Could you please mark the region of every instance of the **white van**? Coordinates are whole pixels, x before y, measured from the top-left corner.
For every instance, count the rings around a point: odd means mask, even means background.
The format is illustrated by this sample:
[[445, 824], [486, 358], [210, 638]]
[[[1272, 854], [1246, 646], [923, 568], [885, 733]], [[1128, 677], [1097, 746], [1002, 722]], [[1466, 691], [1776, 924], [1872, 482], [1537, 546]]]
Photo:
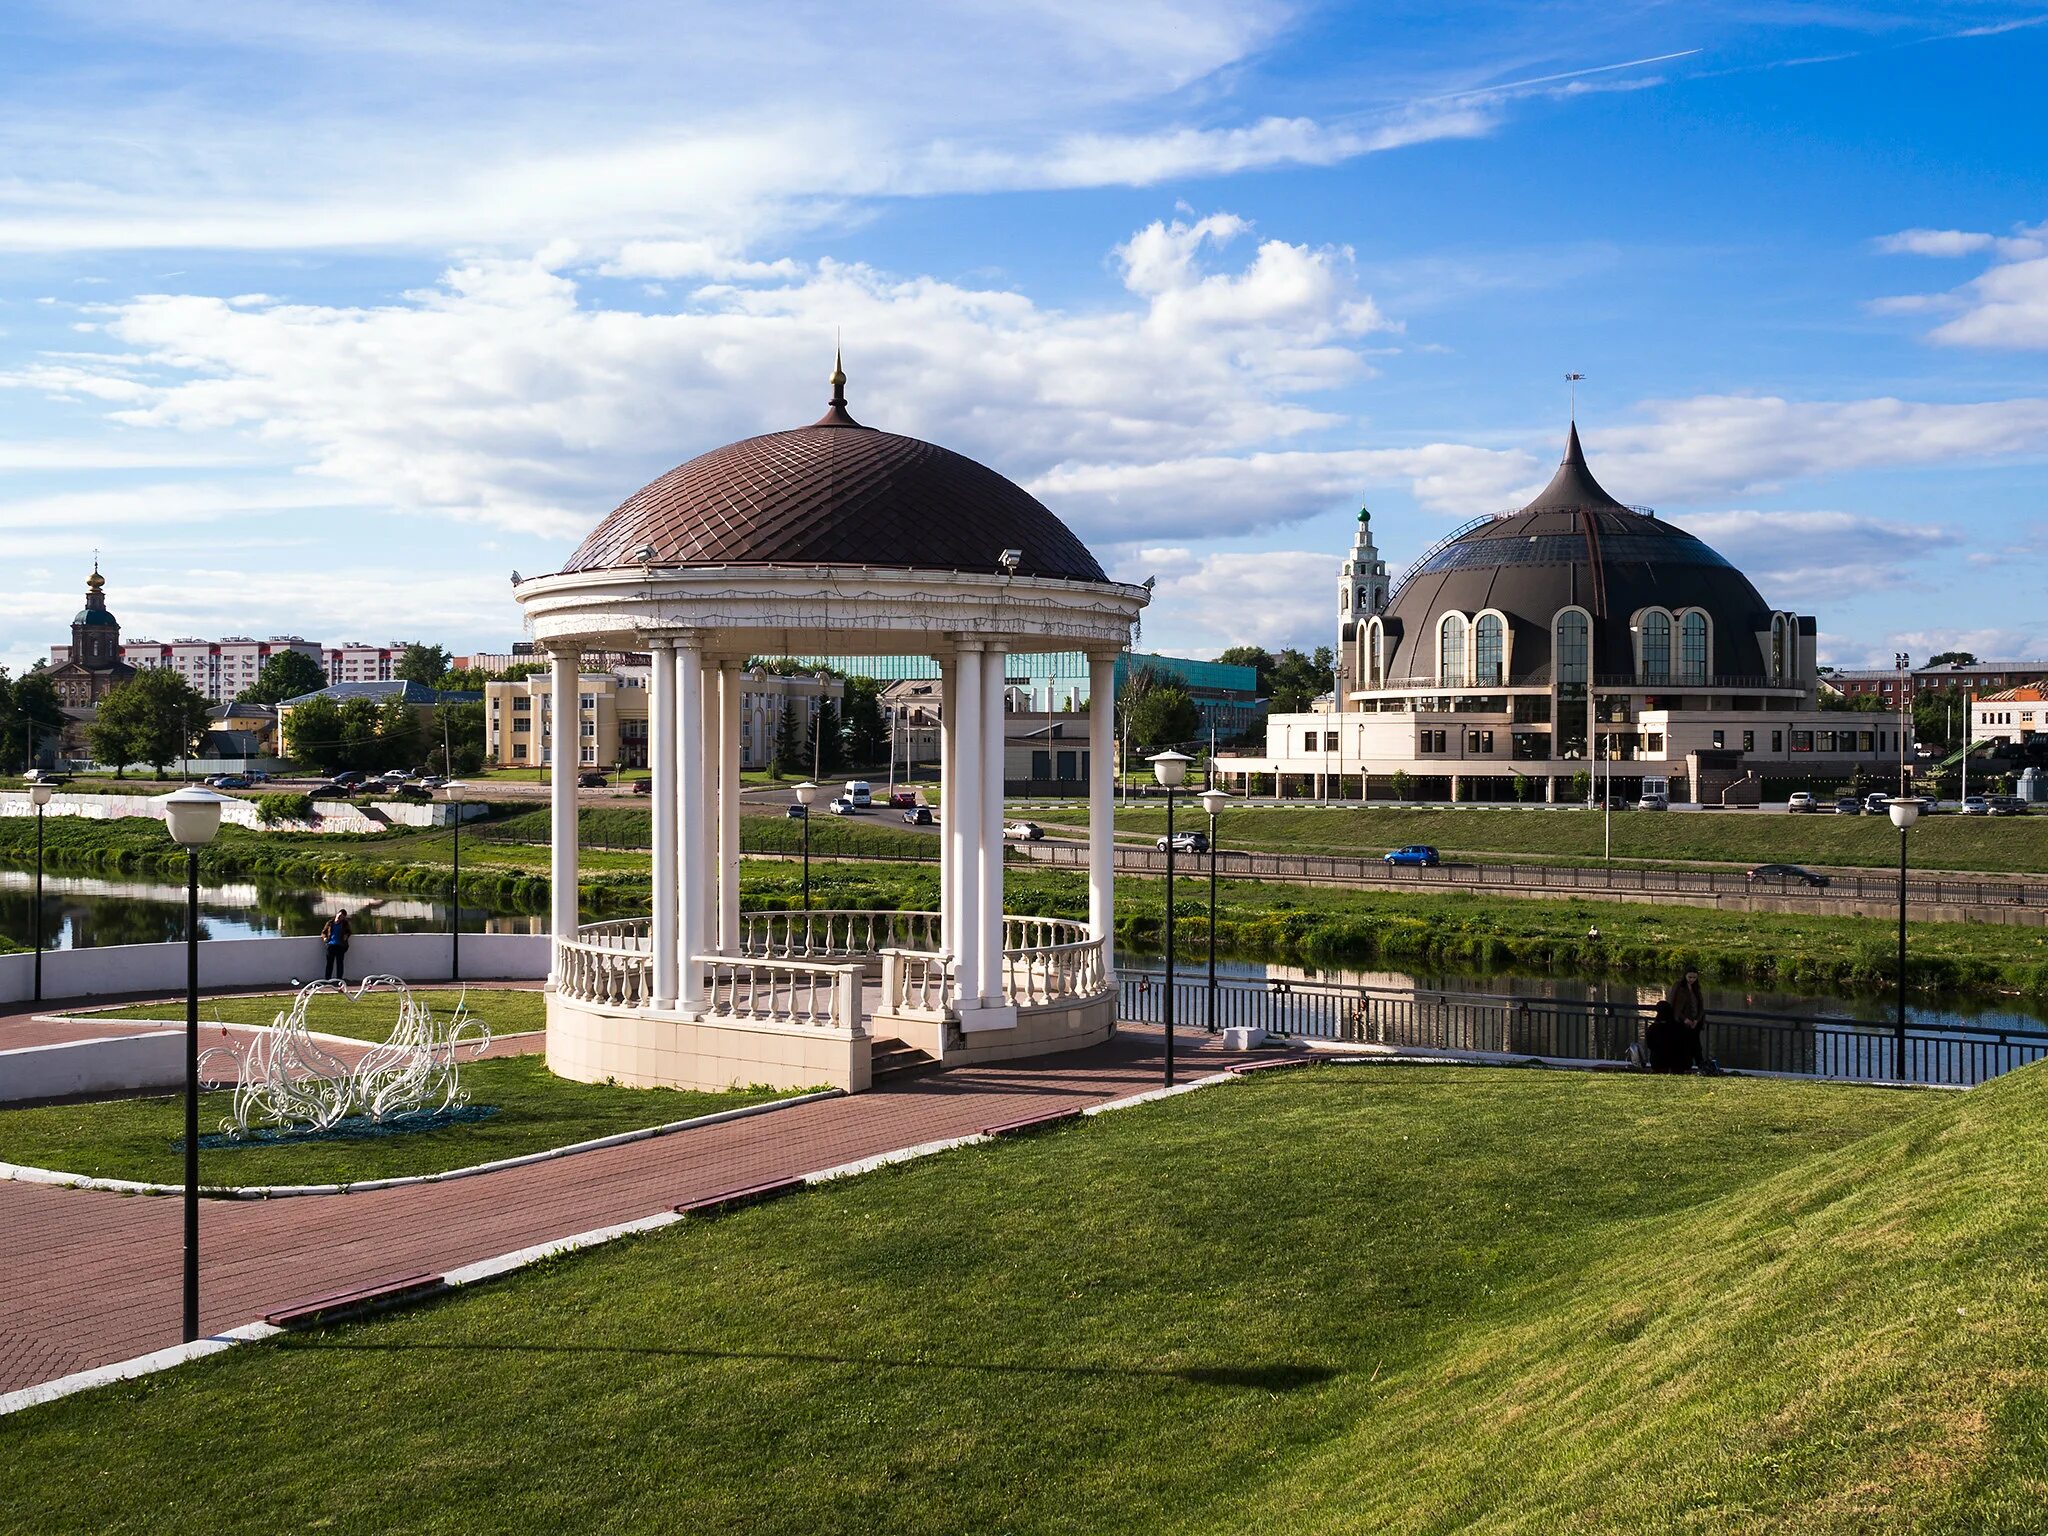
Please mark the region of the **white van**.
[[866, 809], [872, 806], [872, 788], [870, 783], [865, 781], [848, 781], [844, 788], [844, 798], [851, 802], [857, 808]]

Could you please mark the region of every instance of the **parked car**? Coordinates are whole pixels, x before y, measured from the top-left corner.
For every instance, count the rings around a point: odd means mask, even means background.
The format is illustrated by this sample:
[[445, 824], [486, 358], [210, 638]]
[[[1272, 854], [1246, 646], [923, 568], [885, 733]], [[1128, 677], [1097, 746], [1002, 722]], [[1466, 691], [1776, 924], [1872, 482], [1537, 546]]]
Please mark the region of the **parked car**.
[[1383, 857], [1383, 862], [1390, 866], [1436, 867], [1441, 861], [1438, 849], [1428, 845], [1411, 845], [1386, 853]]
[[253, 784], [265, 784], [273, 782], [273, 776], [266, 771], [256, 770], [250, 770], [246, 776]]
[[1864, 814], [1865, 807], [1862, 801], [1852, 796], [1847, 796], [1837, 799], [1834, 808], [1837, 815], [1859, 815]]
[[1645, 794], [1636, 801], [1636, 809], [1650, 811], [1663, 811], [1669, 809], [1668, 797], [1661, 794]]
[[578, 779], [578, 788], [600, 788], [608, 786], [609, 781], [602, 773], [594, 772], [587, 772], [580, 775]]
[[[1207, 833], [1200, 831], [1175, 832], [1170, 839], [1175, 852], [1205, 853], [1208, 849], [1209, 845]], [[1155, 850], [1164, 851], [1168, 848], [1169, 838], [1162, 836], [1155, 841]]]
[[800, 803], [788, 805], [785, 809], [785, 818], [795, 820], [807, 820], [808, 807]]
[[1998, 816], [2021, 815], [2028, 814], [2028, 802], [2015, 795], [1987, 796], [1991, 815]]
[[914, 806], [902, 811], [902, 821], [908, 825], [934, 825], [934, 819], [930, 807]]
[[843, 796], [832, 801], [828, 807], [831, 814], [842, 816], [847, 816], [859, 814], [862, 808], [849, 797]]
[[1831, 882], [1830, 877], [1793, 864], [1775, 863], [1749, 868], [1745, 873], [1747, 881], [1775, 881], [1780, 884], [1801, 883], [1818, 888], [1827, 887]]
[[241, 774], [226, 774], [209, 781], [218, 789], [244, 790], [253, 787], [251, 779]]
[[418, 778], [417, 782], [420, 786], [431, 790], [443, 787], [448, 783], [447, 779], [440, 775], [428, 774]]
[[1002, 833], [1007, 840], [1027, 841], [1041, 840], [1044, 835], [1043, 830], [1038, 824], [1027, 821], [1017, 821], [1005, 825]]
[[632, 781], [631, 792], [637, 795], [651, 795], [651, 778], [643, 777]]
[[332, 782], [335, 785], [355, 785], [364, 783], [369, 776], [361, 770], [348, 770], [334, 775]]
[[1866, 812], [1870, 814], [1880, 815], [1889, 814], [1891, 796], [1887, 791], [1875, 791], [1866, 795], [1863, 802]]
[[358, 793], [359, 787], [356, 783], [343, 782], [338, 779], [333, 781], [318, 783], [312, 786], [309, 792], [311, 798], [331, 798], [347, 799]]
[[918, 792], [910, 789], [892, 790], [889, 799], [889, 808], [900, 809], [910, 808], [918, 805]]
[[1991, 811], [1989, 800], [1982, 795], [1973, 795], [1965, 798], [1961, 805], [1961, 815], [1990, 815]]
[[1810, 792], [1798, 791], [1791, 794], [1788, 799], [1786, 808], [1789, 813], [1809, 813], [1816, 812], [1818, 807], [1814, 797]]

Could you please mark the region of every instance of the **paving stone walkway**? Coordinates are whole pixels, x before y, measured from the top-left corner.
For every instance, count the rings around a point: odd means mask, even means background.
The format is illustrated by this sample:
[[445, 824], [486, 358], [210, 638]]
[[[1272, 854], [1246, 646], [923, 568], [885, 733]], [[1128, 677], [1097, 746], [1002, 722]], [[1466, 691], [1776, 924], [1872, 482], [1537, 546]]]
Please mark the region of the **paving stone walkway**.
[[[802, 1104], [773, 1113], [441, 1184], [270, 1201], [206, 1201], [201, 1210], [202, 1329], [209, 1334], [240, 1326], [289, 1303], [413, 1272], [436, 1273], [669, 1210], [680, 1202], [848, 1163], [1060, 1108], [1102, 1103], [1160, 1085], [1158, 1031], [1131, 1029], [1106, 1046], [1034, 1062], [966, 1068], [888, 1083], [868, 1093]], [[130, 1358], [177, 1343], [180, 1314], [180, 1200], [0, 1181], [0, 1393]], [[1241, 1059], [1204, 1036], [1181, 1037], [1182, 1081]]]

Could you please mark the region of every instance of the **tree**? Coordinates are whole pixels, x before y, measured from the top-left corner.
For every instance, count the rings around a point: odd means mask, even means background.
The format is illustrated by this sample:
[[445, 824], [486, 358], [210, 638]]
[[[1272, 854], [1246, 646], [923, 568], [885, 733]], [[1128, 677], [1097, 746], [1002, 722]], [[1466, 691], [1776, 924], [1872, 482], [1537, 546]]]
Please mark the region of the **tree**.
[[823, 699], [813, 718], [811, 761], [816, 776], [821, 780], [837, 772], [845, 758], [837, 706], [829, 699]]
[[321, 664], [302, 652], [289, 650], [275, 653], [265, 661], [253, 686], [238, 695], [238, 701], [273, 704], [319, 691], [328, 684]]
[[420, 716], [402, 697], [394, 695], [379, 705], [376, 712], [374, 764], [358, 764], [367, 767], [409, 767], [418, 763], [424, 754]]
[[208, 701], [183, 675], [169, 668], [144, 668], [130, 680], [113, 688], [99, 703], [94, 721], [88, 728], [88, 743], [96, 759], [114, 763], [119, 774], [130, 763], [149, 763], [161, 778], [166, 765], [189, 755], [206, 728]]
[[400, 658], [393, 666], [393, 678], [416, 683], [426, 687], [436, 687], [449, 668], [449, 656], [443, 647], [415, 642], [404, 645]]
[[873, 764], [885, 758], [889, 750], [889, 735], [880, 702], [880, 684], [873, 678], [857, 676], [847, 679], [844, 690], [845, 742], [849, 761], [863, 765]]
[[1333, 650], [1325, 645], [1307, 656], [1295, 649], [1282, 650], [1270, 674], [1268, 690], [1269, 706], [1272, 713], [1299, 713], [1308, 709], [1315, 699], [1333, 691], [1335, 684]]
[[36, 669], [11, 682], [5, 669], [0, 669], [0, 770], [10, 773], [54, 761], [54, 750], [62, 734], [64, 718], [53, 684]]
[[483, 765], [486, 749], [486, 716], [484, 702], [474, 702], [441, 705], [428, 739], [426, 760], [436, 765], [439, 771], [446, 775], [476, 772]]
[[1532, 777], [1516, 771], [1513, 777], [1513, 786], [1514, 796], [1517, 802], [1527, 803], [1535, 798], [1535, 785]]
[[785, 697], [776, 735], [773, 768], [778, 775], [801, 774], [808, 776], [805, 729], [794, 697]]
[[331, 697], [317, 696], [292, 707], [284, 716], [282, 732], [284, 750], [290, 758], [330, 775], [342, 769], [341, 722], [341, 705]]
[[1396, 799], [1404, 802], [1409, 800], [1413, 785], [1412, 777], [1404, 770], [1397, 770], [1391, 775], [1390, 788]]
[[1593, 792], [1593, 773], [1587, 769], [1580, 769], [1573, 774], [1570, 781], [1569, 796], [1572, 803], [1577, 804], [1590, 800]]
[[1149, 689], [1133, 709], [1130, 719], [1130, 736], [1141, 747], [1163, 748], [1197, 737], [1201, 728], [1199, 711], [1185, 689], [1171, 683]]
[[1942, 652], [1929, 657], [1926, 664], [1930, 667], [1948, 664], [1957, 664], [1966, 666], [1977, 665], [1980, 659], [1973, 653], [1959, 650]]
[[343, 769], [368, 770], [382, 766], [378, 760], [379, 706], [369, 698], [355, 697], [342, 701], [338, 723], [339, 767]]

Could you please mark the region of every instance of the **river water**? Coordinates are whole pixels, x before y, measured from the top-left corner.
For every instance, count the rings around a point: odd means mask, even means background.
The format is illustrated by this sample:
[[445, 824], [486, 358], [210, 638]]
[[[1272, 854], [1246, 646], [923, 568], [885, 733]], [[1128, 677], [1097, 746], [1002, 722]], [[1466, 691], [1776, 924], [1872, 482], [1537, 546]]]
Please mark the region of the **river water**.
[[[452, 904], [418, 896], [378, 897], [349, 892], [323, 892], [257, 882], [231, 882], [200, 887], [200, 936], [215, 940], [317, 934], [329, 915], [346, 909], [358, 933], [448, 931]], [[45, 875], [43, 907], [44, 943], [50, 949], [181, 941], [186, 937], [187, 893], [180, 883]], [[27, 947], [34, 939], [34, 873], [0, 869], [0, 936]], [[548, 924], [544, 916], [505, 913], [465, 904], [461, 916], [465, 932], [543, 932]]]
[[[447, 901], [415, 896], [379, 897], [252, 882], [201, 885], [201, 936], [213, 940], [317, 934], [329, 914], [346, 909], [358, 933], [448, 931], [452, 909]], [[186, 936], [186, 892], [175, 882], [45, 875], [44, 942], [51, 949], [180, 941]], [[1664, 989], [1616, 980], [1588, 980], [1509, 973], [1427, 974], [1220, 959], [1218, 975], [1266, 980], [1320, 980], [1401, 992], [1418, 990], [1613, 1004], [1653, 1001]], [[1894, 1007], [1883, 998], [1785, 993], [1754, 988], [1708, 988], [1709, 1011], [1826, 1016], [1889, 1026]], [[2048, 1030], [2048, 1017], [2015, 1004], [1994, 1002], [1909, 1003], [1908, 1020], [1921, 1024]], [[26, 947], [33, 942], [33, 873], [0, 869], [0, 935]], [[547, 917], [465, 904], [461, 912], [464, 932], [539, 933], [547, 929]], [[1159, 956], [1119, 952], [1118, 965], [1157, 970]], [[1202, 975], [1206, 959], [1198, 953], [1182, 961], [1183, 975]]]

